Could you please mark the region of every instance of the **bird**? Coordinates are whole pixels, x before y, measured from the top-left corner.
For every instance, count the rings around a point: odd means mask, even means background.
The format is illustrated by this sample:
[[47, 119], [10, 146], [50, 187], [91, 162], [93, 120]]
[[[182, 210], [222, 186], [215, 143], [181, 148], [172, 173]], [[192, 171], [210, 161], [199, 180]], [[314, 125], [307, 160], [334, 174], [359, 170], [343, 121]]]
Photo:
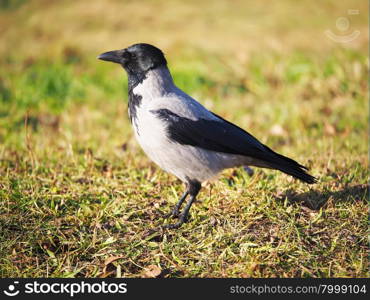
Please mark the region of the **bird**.
[[[185, 183], [186, 189], [168, 216], [176, 217], [179, 221], [163, 226], [169, 229], [178, 228], [188, 221], [189, 211], [201, 188], [202, 183], [213, 178], [225, 169], [244, 166], [245, 165], [278, 170], [302, 181], [309, 184], [315, 183], [317, 179], [308, 173], [306, 167], [293, 160], [274, 151], [243, 129], [210, 111], [196, 100], [177, 87], [172, 77], [164, 53], [158, 48], [148, 43], [136, 43], [126, 48], [102, 53], [97, 58], [101, 60], [116, 63], [122, 66], [128, 77], [128, 115], [133, 128], [136, 139], [147, 156], [161, 168], [167, 172], [172, 174]], [[180, 211], [182, 205], [189, 196], [184, 209]]]

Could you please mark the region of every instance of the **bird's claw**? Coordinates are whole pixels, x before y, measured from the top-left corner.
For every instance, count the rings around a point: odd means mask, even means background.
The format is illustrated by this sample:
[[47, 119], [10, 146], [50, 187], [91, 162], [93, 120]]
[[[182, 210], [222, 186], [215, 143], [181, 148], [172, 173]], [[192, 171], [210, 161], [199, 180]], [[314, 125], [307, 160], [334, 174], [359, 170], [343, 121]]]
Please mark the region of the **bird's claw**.
[[188, 215], [184, 216], [186, 215], [181, 214], [179, 216], [178, 214], [179, 220], [179, 221], [173, 224], [168, 224], [163, 226], [164, 229], [176, 229], [182, 226], [182, 224], [187, 222], [188, 220]]
[[168, 224], [163, 226], [164, 229], [175, 229], [179, 228], [182, 224], [182, 222], [178, 222], [174, 224]]

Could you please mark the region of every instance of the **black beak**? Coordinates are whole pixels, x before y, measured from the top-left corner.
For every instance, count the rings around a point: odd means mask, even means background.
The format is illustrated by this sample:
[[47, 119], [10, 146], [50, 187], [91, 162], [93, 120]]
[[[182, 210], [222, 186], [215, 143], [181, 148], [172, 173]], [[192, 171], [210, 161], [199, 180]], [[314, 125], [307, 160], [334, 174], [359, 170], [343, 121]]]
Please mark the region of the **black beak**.
[[121, 63], [122, 56], [121, 58], [120, 51], [118, 50], [114, 50], [116, 51], [111, 51], [100, 54], [97, 58], [101, 60], [114, 62], [115, 63]]

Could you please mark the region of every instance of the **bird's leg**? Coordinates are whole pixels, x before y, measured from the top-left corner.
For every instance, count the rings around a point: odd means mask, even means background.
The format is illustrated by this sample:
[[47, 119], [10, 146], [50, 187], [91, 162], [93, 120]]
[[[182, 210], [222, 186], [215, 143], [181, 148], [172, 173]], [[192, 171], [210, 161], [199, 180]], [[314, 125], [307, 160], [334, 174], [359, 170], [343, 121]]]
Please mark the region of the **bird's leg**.
[[178, 217], [180, 213], [179, 211], [182, 204], [185, 200], [189, 193], [187, 187], [187, 189], [183, 194], [175, 206], [173, 210], [169, 213], [164, 216], [166, 217]]
[[165, 228], [174, 229], [174, 228], [178, 228], [185, 222], [186, 222], [188, 217], [191, 206], [195, 200], [197, 195], [200, 191], [201, 185], [198, 181], [189, 181], [188, 185], [188, 189], [186, 193], [190, 194], [190, 198], [187, 204], [182, 212], [179, 216], [179, 220], [177, 223], [164, 226]]

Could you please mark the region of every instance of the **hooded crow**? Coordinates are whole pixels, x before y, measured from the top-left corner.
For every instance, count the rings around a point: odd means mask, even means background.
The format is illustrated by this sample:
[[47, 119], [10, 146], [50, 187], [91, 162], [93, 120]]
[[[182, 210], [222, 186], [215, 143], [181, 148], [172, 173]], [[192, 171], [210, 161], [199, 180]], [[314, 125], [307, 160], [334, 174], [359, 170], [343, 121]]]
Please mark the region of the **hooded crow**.
[[[106, 52], [98, 56], [99, 59], [120, 64], [128, 74], [128, 112], [137, 140], [148, 157], [166, 171], [176, 176], [186, 184], [186, 190], [175, 206], [171, 214], [179, 219], [177, 223], [165, 226], [169, 228], [179, 228], [187, 219], [190, 208], [201, 188], [201, 183], [213, 177], [226, 168], [231, 168], [246, 165], [279, 170], [309, 184], [315, 183], [317, 179], [306, 172], [307, 168], [293, 160], [275, 152], [244, 130], [219, 116], [211, 112], [194, 99], [178, 88], [174, 83], [164, 55], [161, 50], [149, 44], [139, 43], [124, 49]], [[188, 196], [190, 197], [183, 211], [180, 213], [181, 206]]]

